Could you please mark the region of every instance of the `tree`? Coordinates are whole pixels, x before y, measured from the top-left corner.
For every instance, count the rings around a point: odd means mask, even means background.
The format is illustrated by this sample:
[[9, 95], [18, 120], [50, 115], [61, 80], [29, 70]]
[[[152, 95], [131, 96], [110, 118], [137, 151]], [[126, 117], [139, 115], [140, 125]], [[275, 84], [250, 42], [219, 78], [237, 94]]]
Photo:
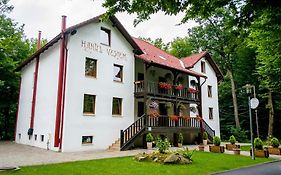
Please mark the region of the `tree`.
[[194, 48], [190, 41], [191, 40], [187, 37], [183, 38], [179, 38], [179, 37], [175, 39], [171, 42], [170, 47], [168, 50], [169, 53], [177, 57], [177, 58], [181, 58], [191, 55], [195, 49]]
[[24, 38], [23, 31], [23, 26], [18, 27], [17, 23], [14, 23], [11, 19], [6, 17], [5, 14], [11, 11], [12, 6], [7, 6], [8, 0], [2, 0], [0, 3], [1, 10], [0, 21], [0, 57], [1, 58], [0, 65], [0, 139], [11, 139], [13, 135], [14, 124], [17, 105], [18, 93], [19, 81], [20, 77], [19, 73], [15, 72], [15, 69], [18, 63], [20, 62], [30, 54], [30, 46], [28, 41]]
[[163, 38], [157, 38], [154, 40], [153, 40], [150, 38], [142, 38], [141, 36], [141, 39], [150, 43], [156, 47], [162, 50], [167, 51], [169, 47], [169, 43], [165, 44], [162, 39]]

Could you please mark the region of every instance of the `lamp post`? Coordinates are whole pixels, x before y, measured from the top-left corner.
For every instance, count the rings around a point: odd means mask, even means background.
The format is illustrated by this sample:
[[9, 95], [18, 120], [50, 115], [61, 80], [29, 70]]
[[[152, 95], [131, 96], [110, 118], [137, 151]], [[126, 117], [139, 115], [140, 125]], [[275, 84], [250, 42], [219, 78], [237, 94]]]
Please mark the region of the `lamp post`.
[[249, 110], [250, 126], [251, 141], [251, 145], [252, 149], [251, 148], [252, 154], [252, 159], [255, 160], [254, 149], [255, 149], [254, 146], [253, 134], [252, 123], [252, 118], [251, 103], [251, 98], [252, 88], [253, 86], [249, 84], [248, 84], [244, 87], [246, 88], [246, 92], [248, 96], [248, 102]]

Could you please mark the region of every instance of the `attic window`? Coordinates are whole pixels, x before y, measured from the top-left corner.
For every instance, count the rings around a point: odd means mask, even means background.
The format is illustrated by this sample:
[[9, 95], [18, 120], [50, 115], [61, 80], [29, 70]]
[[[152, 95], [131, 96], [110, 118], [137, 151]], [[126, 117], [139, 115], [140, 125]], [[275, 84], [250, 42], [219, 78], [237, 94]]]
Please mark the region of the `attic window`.
[[179, 59], [180, 65], [181, 63], [182, 68], [185, 68], [184, 64], [181, 59], [180, 61]]
[[101, 27], [100, 36], [100, 43], [104, 45], [109, 46], [111, 45], [111, 31], [108, 29]]
[[166, 58], [160, 55], [159, 57], [164, 60], [166, 60]]
[[206, 73], [206, 71], [205, 62], [203, 61], [201, 61], [201, 71], [202, 73]]

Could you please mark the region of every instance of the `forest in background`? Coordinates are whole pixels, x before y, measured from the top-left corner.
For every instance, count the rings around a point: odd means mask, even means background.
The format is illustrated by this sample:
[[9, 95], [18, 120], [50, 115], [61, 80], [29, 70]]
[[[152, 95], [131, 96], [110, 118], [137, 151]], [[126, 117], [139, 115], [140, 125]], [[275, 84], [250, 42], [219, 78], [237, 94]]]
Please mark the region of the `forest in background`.
[[[160, 0], [147, 1], [137, 0], [133, 1], [127, 0], [106, 0], [104, 5], [108, 10], [107, 15], [111, 15], [116, 13], [125, 11], [130, 14], [136, 13], [138, 17], [135, 21], [135, 25], [145, 20], [149, 20], [149, 16], [159, 11], [163, 11], [168, 15], [175, 15], [182, 11], [186, 14], [182, 21], [183, 24], [189, 20], [195, 20], [199, 25], [188, 30], [188, 35], [184, 38], [176, 38], [172, 41], [168, 43], [164, 43], [161, 38], [156, 39], [144, 38], [148, 41], [160, 48], [180, 58], [205, 50], [209, 51], [224, 74], [224, 79], [219, 85], [220, 120], [222, 139], [227, 139], [231, 135], [235, 135], [239, 141], [246, 141], [249, 137], [249, 120], [247, 96], [244, 86], [247, 84], [255, 85], [257, 97], [261, 102], [257, 110], [260, 137], [264, 139], [269, 135], [281, 138], [281, 116], [281, 34], [281, 11], [280, 5], [277, 1], [271, 0], [262, 0], [258, 1], [250, 0], [214, 0], [210, 1]], [[24, 35], [24, 27], [19, 25], [7, 16], [13, 9], [12, 5], [8, 5], [9, 0], [0, 0], [0, 108], [0, 140], [12, 140], [13, 136], [17, 106], [20, 78], [20, 74], [14, 70], [20, 63], [36, 50], [36, 39], [27, 39]], [[255, 136], [257, 136], [255, 121], [255, 114], [253, 110]]]

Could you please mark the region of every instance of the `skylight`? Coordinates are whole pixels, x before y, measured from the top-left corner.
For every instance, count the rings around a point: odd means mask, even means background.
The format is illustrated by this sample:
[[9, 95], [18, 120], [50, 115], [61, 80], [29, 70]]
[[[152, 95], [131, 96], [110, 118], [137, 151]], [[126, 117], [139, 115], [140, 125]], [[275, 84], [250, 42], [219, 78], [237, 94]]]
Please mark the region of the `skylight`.
[[166, 58], [160, 55], [159, 56], [160, 58], [164, 60], [166, 60]]

